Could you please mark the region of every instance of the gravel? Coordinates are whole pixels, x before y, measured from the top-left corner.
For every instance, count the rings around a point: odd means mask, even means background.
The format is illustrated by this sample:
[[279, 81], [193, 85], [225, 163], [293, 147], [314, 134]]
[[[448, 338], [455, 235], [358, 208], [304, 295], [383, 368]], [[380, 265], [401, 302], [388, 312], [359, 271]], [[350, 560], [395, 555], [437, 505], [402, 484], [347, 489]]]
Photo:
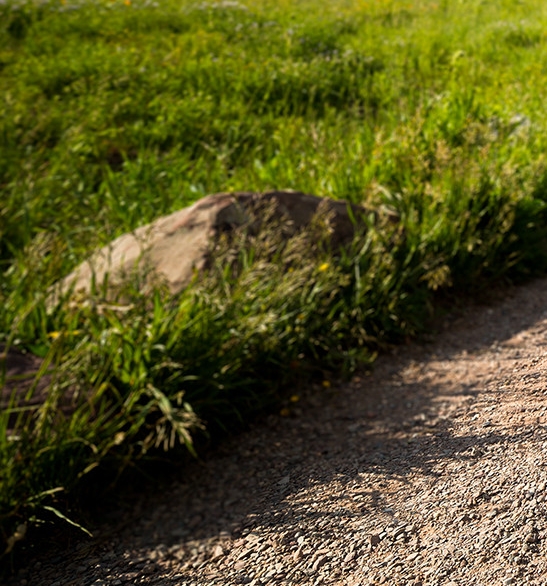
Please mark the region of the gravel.
[[367, 586], [377, 585], [458, 586], [493, 584], [543, 585], [547, 583], [547, 312], [547, 280], [514, 290], [494, 306], [471, 307], [463, 316], [445, 320], [432, 344], [410, 344], [380, 358], [373, 373], [361, 372], [349, 382], [294, 388], [301, 401], [290, 404], [290, 417], [272, 416], [239, 437], [231, 439], [205, 462], [196, 462], [162, 494], [150, 495], [131, 513], [125, 512], [120, 530], [104, 527], [93, 540], [76, 543], [59, 553], [56, 560], [38, 555], [9, 581], [9, 586], [103, 585], [147, 584], [160, 586], [249, 585], [284, 584]]

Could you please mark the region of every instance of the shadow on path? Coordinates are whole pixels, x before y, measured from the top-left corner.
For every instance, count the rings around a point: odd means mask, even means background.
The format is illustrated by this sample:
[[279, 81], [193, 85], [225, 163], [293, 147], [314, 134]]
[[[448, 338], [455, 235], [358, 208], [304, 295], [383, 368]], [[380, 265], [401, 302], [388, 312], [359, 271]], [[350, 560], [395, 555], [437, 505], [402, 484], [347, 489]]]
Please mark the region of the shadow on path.
[[[146, 495], [130, 510], [111, 517], [107, 526], [99, 527], [96, 539], [82, 543], [48, 561], [42, 560], [39, 573], [49, 564], [49, 575], [62, 575], [67, 563], [81, 564], [82, 557], [91, 555], [100, 566], [107, 552], [115, 552], [119, 567], [137, 556], [147, 556], [152, 549], [180, 547], [188, 552], [198, 542], [224, 536], [233, 540], [250, 530], [268, 526], [280, 532], [293, 531], [302, 524], [328, 531], [329, 524], [336, 524], [341, 516], [359, 515], [374, 510], [390, 516], [390, 502], [382, 488], [387, 479], [395, 479], [403, 485], [410, 484], [416, 471], [433, 482], [442, 474], [439, 463], [473, 462], [492, 445], [534, 441], [537, 430], [532, 426], [491, 425], [482, 415], [477, 420], [477, 433], [459, 435], [455, 417], [464, 409], [468, 413], [479, 405], [493, 409], [488, 397], [493, 381], [508, 380], [511, 369], [507, 356], [522, 362], [532, 358], [519, 352], [519, 336], [537, 336], [537, 349], [545, 348], [547, 307], [547, 281], [543, 280], [512, 290], [505, 300], [490, 307], [474, 307], [458, 319], [448, 320], [432, 345], [411, 344], [379, 359], [372, 374], [361, 373], [350, 382], [334, 385], [327, 391], [323, 388], [294, 389], [302, 397], [289, 417], [271, 416], [238, 437], [229, 439], [204, 462], [191, 463], [161, 494]], [[355, 483], [365, 474], [368, 483]], [[335, 482], [337, 491], [326, 491]], [[325, 508], [323, 497], [332, 505]]]

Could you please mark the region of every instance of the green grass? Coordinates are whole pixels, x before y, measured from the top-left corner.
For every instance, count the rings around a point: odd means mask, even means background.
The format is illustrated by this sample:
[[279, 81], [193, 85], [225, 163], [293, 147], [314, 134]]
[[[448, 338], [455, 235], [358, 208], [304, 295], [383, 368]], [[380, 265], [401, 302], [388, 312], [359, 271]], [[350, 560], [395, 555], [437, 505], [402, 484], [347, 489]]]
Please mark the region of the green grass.
[[[98, 469], [121, 470], [164, 449], [193, 449], [193, 438], [236, 430], [258, 412], [276, 407], [289, 383], [325, 372], [344, 373], [373, 358], [378, 349], [424, 330], [439, 297], [455, 298], [544, 273], [547, 267], [547, 117], [543, 103], [547, 90], [547, 13], [541, 2], [404, 0], [258, 2], [122, 1], [8, 2], [0, 5], [0, 342], [40, 352], [54, 374], [47, 403], [38, 410], [7, 409], [0, 417], [0, 534], [6, 544], [19, 525], [34, 526], [68, 512], [71, 500]], [[289, 188], [397, 210], [400, 226], [370, 226], [345, 253], [333, 253], [317, 233], [299, 235], [285, 244], [277, 227], [242, 248], [224, 251], [211, 275], [172, 300], [161, 289], [147, 298], [132, 290], [129, 312], [83, 303], [46, 311], [46, 290], [94, 249], [118, 235], [214, 192]], [[71, 392], [75, 396], [70, 417], [60, 409]]]

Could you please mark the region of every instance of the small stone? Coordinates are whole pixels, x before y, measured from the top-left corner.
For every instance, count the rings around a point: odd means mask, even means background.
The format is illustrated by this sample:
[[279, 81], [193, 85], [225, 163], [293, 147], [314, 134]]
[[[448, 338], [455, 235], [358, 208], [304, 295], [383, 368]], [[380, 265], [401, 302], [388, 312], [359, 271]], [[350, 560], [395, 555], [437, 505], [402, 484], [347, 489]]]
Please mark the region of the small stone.
[[211, 559], [214, 560], [218, 559], [223, 556], [224, 556], [224, 552], [225, 553], [221, 545], [217, 545], [214, 549]]
[[531, 544], [535, 543], [537, 540], [536, 536], [534, 533], [530, 533], [526, 536], [525, 541], [526, 543]]
[[298, 561], [302, 559], [303, 557], [302, 547], [299, 547], [297, 551], [293, 554], [293, 559], [294, 561]]
[[346, 555], [344, 559], [344, 563], [349, 563], [355, 559], [356, 553], [355, 551], [351, 551]]
[[316, 571], [322, 567], [328, 560], [328, 556], [324, 555], [319, 557], [315, 560], [315, 561], [312, 567], [312, 571]]
[[371, 547], [373, 547], [379, 544], [381, 539], [380, 540], [380, 536], [377, 534], [371, 534], [370, 536], [369, 534], [368, 540]]
[[417, 552], [410, 554], [405, 560], [410, 562], [416, 560], [419, 556], [420, 558], [420, 553], [418, 552]]
[[287, 475], [279, 481], [278, 481], [277, 485], [282, 487], [288, 485], [291, 479], [290, 475]]

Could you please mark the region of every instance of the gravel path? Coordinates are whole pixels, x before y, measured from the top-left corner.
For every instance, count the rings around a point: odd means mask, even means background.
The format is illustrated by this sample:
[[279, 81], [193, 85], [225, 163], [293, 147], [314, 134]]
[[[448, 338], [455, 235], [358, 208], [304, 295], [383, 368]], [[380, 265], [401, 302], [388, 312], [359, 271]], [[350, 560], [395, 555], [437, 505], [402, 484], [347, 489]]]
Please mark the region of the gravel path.
[[427, 346], [411, 345], [379, 360], [372, 374], [361, 373], [349, 383], [318, 389], [294, 390], [302, 398], [291, 404], [291, 415], [273, 417], [231, 441], [204, 463], [196, 464], [163, 494], [144, 498], [120, 530], [100, 533], [92, 542], [81, 542], [51, 558], [34, 561], [10, 582], [15, 586], [123, 585], [134, 584], [169, 586], [298, 584], [321, 585], [543, 585], [547, 582], [547, 283], [546, 279], [512, 291], [504, 301], [492, 307], [476, 307], [457, 320], [447, 321], [442, 332]]

